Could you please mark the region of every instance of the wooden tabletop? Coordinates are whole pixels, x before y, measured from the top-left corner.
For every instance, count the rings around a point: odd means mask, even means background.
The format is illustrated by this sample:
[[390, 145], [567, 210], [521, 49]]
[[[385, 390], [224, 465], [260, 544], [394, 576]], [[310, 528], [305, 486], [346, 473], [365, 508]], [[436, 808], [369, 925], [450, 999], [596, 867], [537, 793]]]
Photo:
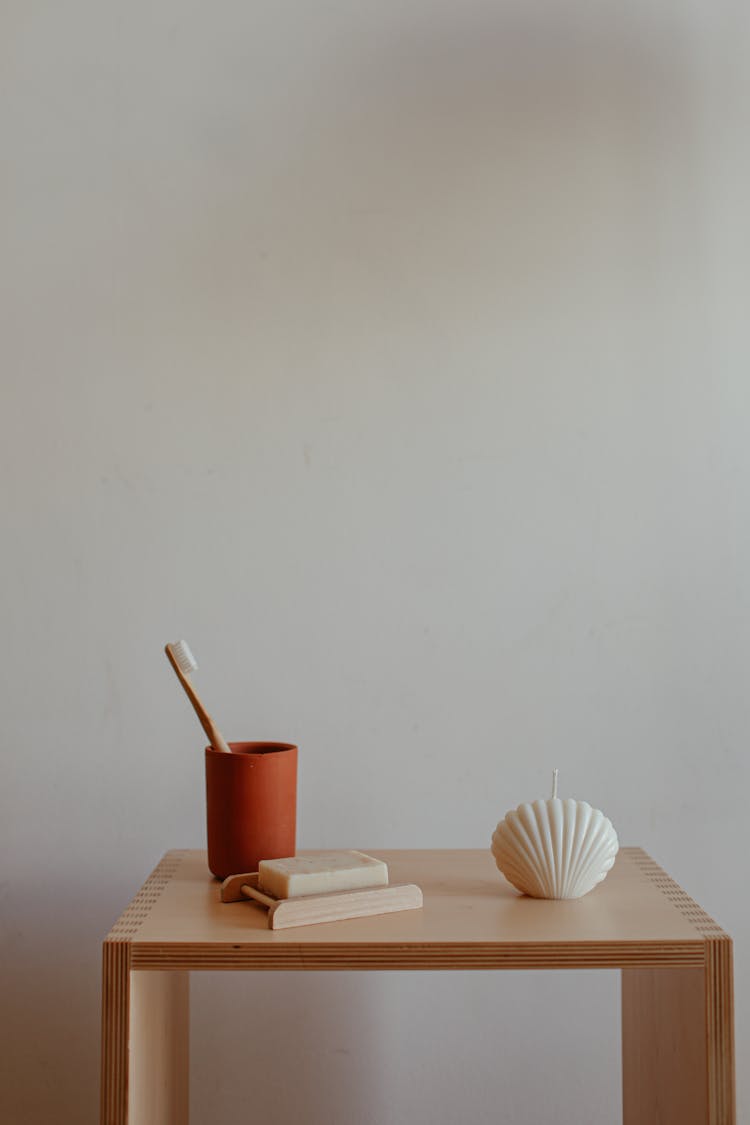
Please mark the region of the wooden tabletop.
[[391, 883], [417, 883], [424, 893], [424, 909], [275, 931], [268, 930], [265, 910], [249, 901], [224, 904], [220, 901], [220, 884], [210, 876], [203, 850], [169, 851], [107, 936], [107, 943], [128, 944], [132, 969], [315, 969], [608, 968], [704, 965], [707, 942], [726, 937], [720, 927], [640, 848], [623, 848], [606, 880], [582, 899], [570, 901], [538, 900], [519, 895], [500, 875], [488, 850], [364, 850], [388, 863]]

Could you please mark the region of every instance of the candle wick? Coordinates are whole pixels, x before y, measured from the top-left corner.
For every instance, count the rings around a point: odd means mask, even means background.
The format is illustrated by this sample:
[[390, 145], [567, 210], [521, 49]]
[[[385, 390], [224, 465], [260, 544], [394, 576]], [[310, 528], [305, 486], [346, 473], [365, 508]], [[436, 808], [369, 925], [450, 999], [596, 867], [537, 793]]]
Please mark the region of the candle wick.
[[558, 782], [558, 769], [553, 769], [552, 797], [553, 799], [557, 798]]

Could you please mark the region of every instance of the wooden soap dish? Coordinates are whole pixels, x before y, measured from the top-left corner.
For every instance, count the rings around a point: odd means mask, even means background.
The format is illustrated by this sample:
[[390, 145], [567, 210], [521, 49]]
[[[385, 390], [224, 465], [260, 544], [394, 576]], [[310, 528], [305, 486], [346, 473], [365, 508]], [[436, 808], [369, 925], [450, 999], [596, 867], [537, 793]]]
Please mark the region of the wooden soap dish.
[[258, 888], [258, 872], [228, 876], [224, 881], [221, 890], [221, 902], [239, 902], [245, 897], [268, 908], [268, 925], [272, 930], [421, 908], [423, 904], [422, 890], [414, 884], [374, 887], [281, 899], [268, 895]]

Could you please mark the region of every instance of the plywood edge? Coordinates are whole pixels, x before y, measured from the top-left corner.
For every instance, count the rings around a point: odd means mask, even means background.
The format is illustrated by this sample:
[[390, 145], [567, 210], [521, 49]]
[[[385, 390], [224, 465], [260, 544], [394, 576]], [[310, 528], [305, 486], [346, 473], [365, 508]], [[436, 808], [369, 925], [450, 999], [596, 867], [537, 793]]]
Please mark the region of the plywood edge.
[[165, 854], [132, 900], [121, 914], [107, 935], [104, 941], [132, 941], [141, 926], [148, 916], [188, 853], [184, 850], [172, 850]]
[[733, 991], [733, 943], [727, 934], [708, 936], [706, 940], [706, 967], [705, 978], [706, 1000], [706, 1015], [709, 1115], [710, 1125], [734, 1125], [736, 1118], [735, 1091], [734, 1012]]
[[694, 928], [703, 939], [729, 939], [729, 935], [721, 927], [674, 879], [641, 848], [629, 847], [620, 850], [636, 867], [639, 872]]
[[105, 1125], [123, 1125], [127, 1121], [128, 1103], [129, 988], [131, 945], [126, 941], [106, 940], [103, 946], [102, 958], [101, 1051], [100, 1090], [100, 1121]]
[[705, 967], [705, 945], [700, 939], [680, 942], [582, 942], [566, 944], [551, 942], [518, 943], [394, 942], [332, 942], [322, 941], [299, 943], [271, 938], [270, 942], [134, 942], [132, 949], [132, 968], [136, 970], [175, 970], [186, 969], [321, 970], [556, 969], [602, 969], [664, 967]]

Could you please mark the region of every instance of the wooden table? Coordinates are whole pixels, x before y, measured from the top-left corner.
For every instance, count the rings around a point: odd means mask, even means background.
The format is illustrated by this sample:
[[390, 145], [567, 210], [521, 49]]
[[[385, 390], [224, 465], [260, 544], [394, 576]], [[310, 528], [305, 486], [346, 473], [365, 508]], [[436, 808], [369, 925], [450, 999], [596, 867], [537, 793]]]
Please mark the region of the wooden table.
[[623, 1125], [734, 1125], [734, 1082], [732, 941], [642, 849], [624, 848], [605, 882], [583, 899], [564, 903], [520, 897], [498, 873], [488, 850], [370, 852], [389, 863], [391, 883], [416, 883], [424, 889], [424, 909], [277, 931], [267, 929], [265, 910], [249, 902], [222, 904], [202, 851], [169, 851], [104, 940], [103, 957], [101, 1125], [186, 1125], [188, 1118], [188, 986], [190, 970], [620, 969], [622, 980]]

